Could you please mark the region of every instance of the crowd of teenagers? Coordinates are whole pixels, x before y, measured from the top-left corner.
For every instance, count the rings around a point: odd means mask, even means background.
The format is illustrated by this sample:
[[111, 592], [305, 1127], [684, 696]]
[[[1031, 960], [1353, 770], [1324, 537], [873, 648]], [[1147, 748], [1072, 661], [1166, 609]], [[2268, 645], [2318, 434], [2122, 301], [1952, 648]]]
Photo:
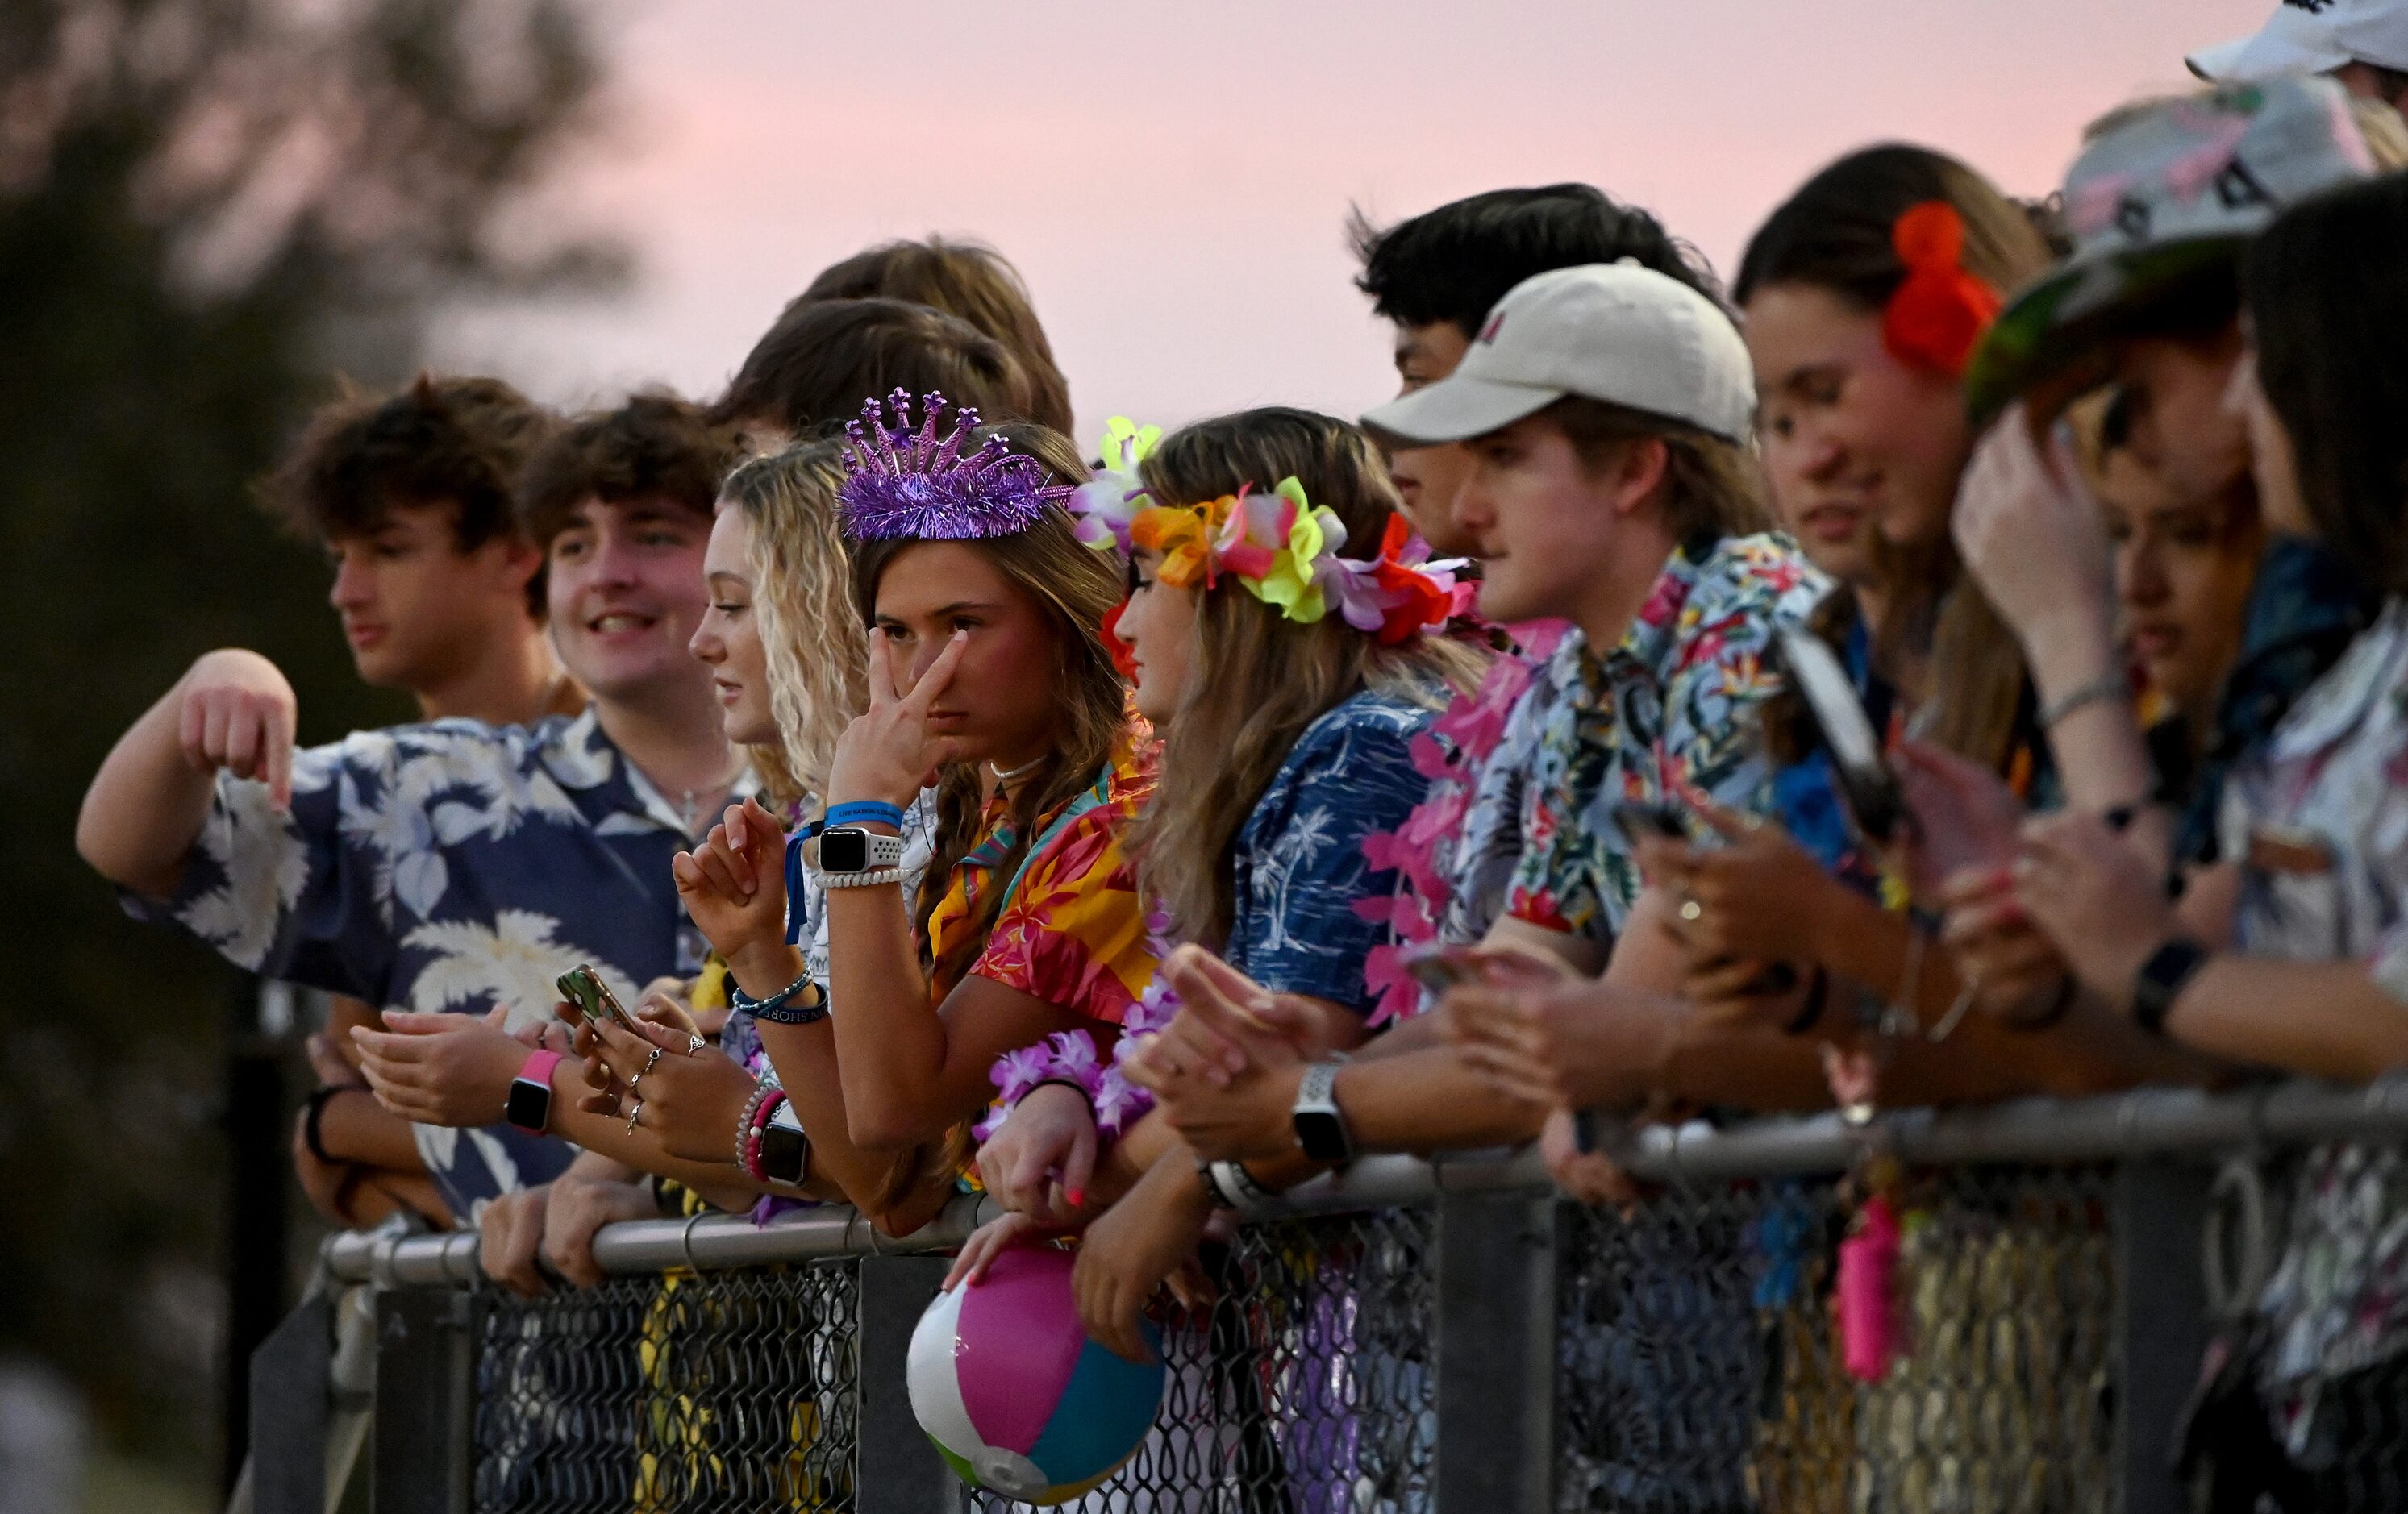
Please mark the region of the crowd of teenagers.
[[[2288, 0], [2260, 36], [2193, 60], [2208, 83], [2097, 121], [2056, 196], [2021, 203], [1941, 151], [1882, 144], [1824, 165], [1766, 217], [1726, 279], [1650, 214], [1583, 184], [1494, 191], [1353, 235], [1362, 293], [1393, 329], [1401, 394], [1352, 421], [1279, 406], [1073, 442], [1068, 391], [1018, 276], [989, 249], [943, 239], [877, 247], [828, 268], [785, 309], [712, 404], [645, 391], [605, 411], [557, 417], [493, 378], [427, 375], [394, 394], [345, 393], [311, 421], [266, 493], [332, 555], [334, 603], [364, 678], [414, 693], [425, 721], [296, 750], [294, 692], [255, 652], [208, 651], [123, 736], [91, 786], [78, 841], [135, 913], [335, 999], [293, 1147], [303, 1185], [331, 1221], [479, 1226], [486, 1272], [523, 1293], [596, 1283], [595, 1231], [623, 1218], [849, 1203], [897, 1236], [978, 1187], [1001, 1208], [953, 1268], [967, 1287], [1001, 1248], [1075, 1234], [1079, 1309], [1097, 1340], [1139, 1355], [1140, 1314], [1182, 1289], [1220, 1213], [1370, 1154], [1538, 1143], [1570, 1194], [1641, 1203], [1608, 1154], [1629, 1121], [1952, 1104], [2283, 1073], [2362, 1081], [2408, 1060], [2408, 3]], [[2229, 1458], [2286, 1500], [2402, 1443], [2334, 1429], [2344, 1387], [2408, 1393], [2408, 1177], [2398, 1150], [2340, 1145], [2310, 1152], [2240, 1375], [2259, 1454]], [[580, 1013], [555, 982], [583, 964], [633, 1013]]]

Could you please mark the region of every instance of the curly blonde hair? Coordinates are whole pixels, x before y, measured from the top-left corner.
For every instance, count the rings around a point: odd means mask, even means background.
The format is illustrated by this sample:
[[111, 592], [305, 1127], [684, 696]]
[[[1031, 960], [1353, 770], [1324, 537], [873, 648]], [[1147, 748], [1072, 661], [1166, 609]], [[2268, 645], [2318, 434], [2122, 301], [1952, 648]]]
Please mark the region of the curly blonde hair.
[[771, 797], [788, 805], [824, 793], [837, 742], [853, 717], [867, 707], [867, 635], [853, 604], [851, 561], [838, 525], [836, 491], [844, 475], [839, 442], [819, 439], [747, 462], [728, 475], [721, 498], [742, 514], [749, 528], [748, 564], [753, 583], [753, 607], [765, 650], [772, 710], [781, 736], [782, 750], [754, 748], [754, 763]]

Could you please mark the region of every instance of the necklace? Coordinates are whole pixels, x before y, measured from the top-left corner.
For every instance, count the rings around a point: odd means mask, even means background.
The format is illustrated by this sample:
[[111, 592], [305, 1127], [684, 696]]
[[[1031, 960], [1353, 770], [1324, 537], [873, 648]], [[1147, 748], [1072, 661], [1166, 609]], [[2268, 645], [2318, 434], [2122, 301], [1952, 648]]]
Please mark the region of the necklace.
[[725, 794], [744, 771], [747, 760], [739, 754], [733, 768], [713, 789], [683, 791], [681, 806], [681, 819], [687, 836], [695, 836], [703, 798]]
[[990, 764], [991, 771], [999, 786], [1010, 784], [1032, 772], [1041, 765], [1048, 754], [1040, 752], [1039, 756], [1009, 770]]

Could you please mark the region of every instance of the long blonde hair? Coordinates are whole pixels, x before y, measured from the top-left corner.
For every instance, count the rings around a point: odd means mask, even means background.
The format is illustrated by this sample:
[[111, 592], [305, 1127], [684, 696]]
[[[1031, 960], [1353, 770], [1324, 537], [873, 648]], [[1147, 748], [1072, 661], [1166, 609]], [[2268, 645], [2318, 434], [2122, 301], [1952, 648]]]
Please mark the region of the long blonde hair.
[[[1177, 713], [1168, 724], [1155, 796], [1138, 821], [1132, 844], [1145, 897], [1167, 912], [1179, 936], [1219, 949], [1234, 925], [1229, 857], [1242, 824], [1307, 727], [1335, 705], [1367, 689], [1435, 709], [1452, 689], [1467, 692], [1480, 678], [1485, 657], [1464, 644], [1423, 634], [1391, 648], [1349, 626], [1334, 610], [1310, 624], [1290, 620], [1234, 581], [1199, 592], [1193, 658]], [[1156, 504], [1196, 505], [1296, 478], [1312, 503], [1331, 509], [1346, 526], [1348, 556], [1371, 556], [1401, 500], [1365, 434], [1341, 420], [1300, 409], [1268, 407], [1197, 422], [1165, 438], [1141, 464], [1141, 478]]]
[[742, 464], [723, 484], [722, 496], [742, 514], [748, 527], [747, 563], [752, 579], [754, 613], [766, 657], [772, 710], [783, 747], [752, 749], [753, 761], [769, 796], [783, 805], [824, 793], [838, 738], [867, 704], [867, 637], [852, 604], [849, 556], [838, 530], [835, 492], [843, 476], [840, 446], [833, 440], [810, 441]]

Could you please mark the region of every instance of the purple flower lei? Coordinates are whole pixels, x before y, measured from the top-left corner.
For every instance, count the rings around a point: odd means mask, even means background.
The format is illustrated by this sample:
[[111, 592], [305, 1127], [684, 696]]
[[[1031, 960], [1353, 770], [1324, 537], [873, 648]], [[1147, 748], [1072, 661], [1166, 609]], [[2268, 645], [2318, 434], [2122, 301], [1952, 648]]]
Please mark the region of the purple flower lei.
[[[990, 1078], [999, 1093], [989, 1118], [973, 1127], [973, 1136], [982, 1144], [1003, 1128], [1019, 1101], [1043, 1083], [1060, 1081], [1085, 1090], [1100, 1136], [1115, 1140], [1154, 1105], [1154, 1095], [1126, 1078], [1121, 1065], [1144, 1038], [1167, 1028], [1179, 1011], [1181, 1000], [1157, 975], [1125, 1016], [1111, 1065], [1102, 1065], [1093, 1037], [1083, 1030], [1056, 1033], [1043, 1042], [1003, 1054], [991, 1069]], [[1158, 963], [1169, 954], [1168, 921], [1158, 909], [1148, 916], [1149, 947]]]
[[966, 540], [1015, 535], [1034, 525], [1047, 507], [1072, 494], [1071, 486], [1051, 482], [1051, 474], [1035, 459], [1012, 453], [999, 435], [965, 455], [964, 446], [981, 422], [976, 409], [955, 407], [955, 425], [940, 441], [937, 434], [939, 414], [950, 404], [939, 392], [922, 395], [920, 426], [912, 431], [910, 393], [898, 388], [887, 400], [892, 423], [876, 399], [865, 403], [862, 420], [847, 422], [846, 478], [838, 490], [843, 533], [852, 539]]

